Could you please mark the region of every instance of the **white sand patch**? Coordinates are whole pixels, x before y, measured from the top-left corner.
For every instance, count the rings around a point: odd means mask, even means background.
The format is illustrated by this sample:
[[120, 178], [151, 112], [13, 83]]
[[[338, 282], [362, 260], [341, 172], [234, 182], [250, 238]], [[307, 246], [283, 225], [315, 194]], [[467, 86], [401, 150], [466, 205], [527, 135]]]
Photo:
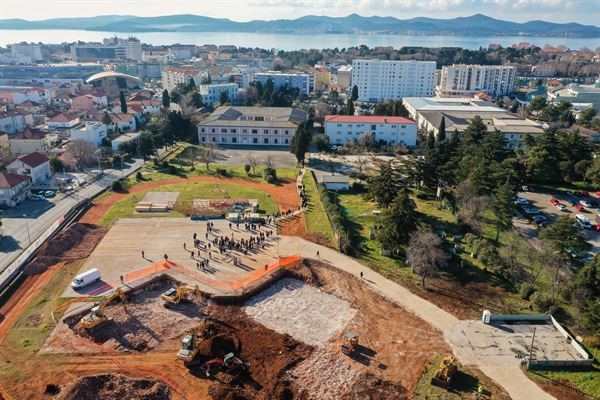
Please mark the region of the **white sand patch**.
[[298, 340], [310, 345], [321, 345], [327, 342], [342, 330], [355, 315], [357, 310], [350, 307], [349, 303], [334, 296], [323, 292], [299, 280], [286, 278], [277, 282], [269, 288], [248, 300], [245, 304], [244, 311], [258, 322], [269, 328], [278, 332], [288, 334]]

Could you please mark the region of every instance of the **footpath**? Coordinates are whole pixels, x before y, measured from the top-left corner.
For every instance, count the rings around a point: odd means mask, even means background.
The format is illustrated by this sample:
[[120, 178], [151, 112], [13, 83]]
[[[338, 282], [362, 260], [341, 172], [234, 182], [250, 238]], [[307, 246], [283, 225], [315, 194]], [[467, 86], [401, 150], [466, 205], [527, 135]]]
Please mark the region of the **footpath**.
[[[320, 259], [343, 271], [359, 276], [360, 272], [364, 272], [364, 280], [373, 290], [427, 322], [444, 333], [446, 338], [459, 328], [459, 320], [454, 316], [396, 283], [371, 270], [352, 258], [324, 246], [313, 243], [299, 237], [281, 236], [278, 246], [280, 256], [296, 254], [306, 258]], [[519, 361], [515, 359], [508, 363], [505, 358], [495, 362], [488, 357], [484, 359], [479, 356], [475, 349], [460, 349], [453, 345], [452, 341], [447, 341], [460, 361], [466, 364], [474, 365], [506, 390], [513, 400], [557, 400], [540, 388], [524, 374], [519, 365]]]

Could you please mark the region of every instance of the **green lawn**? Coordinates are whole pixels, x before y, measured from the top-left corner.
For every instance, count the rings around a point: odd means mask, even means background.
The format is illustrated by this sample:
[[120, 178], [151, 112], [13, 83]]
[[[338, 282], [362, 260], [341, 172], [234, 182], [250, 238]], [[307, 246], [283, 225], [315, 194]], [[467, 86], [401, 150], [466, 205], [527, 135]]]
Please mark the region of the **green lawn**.
[[571, 386], [586, 394], [595, 398], [600, 398], [600, 366], [596, 364], [591, 368], [578, 371], [568, 370], [546, 370], [548, 371], [536, 370], [527, 372], [528, 376], [534, 380], [542, 381], [548, 379], [559, 382], [567, 383]]
[[331, 245], [335, 245], [335, 238], [333, 229], [330, 223], [315, 182], [310, 172], [307, 172], [304, 176], [302, 182], [307, 196], [308, 208], [304, 215], [308, 233], [323, 235], [328, 239]]
[[159, 216], [174, 217], [182, 217], [183, 215], [177, 212], [173, 212], [165, 214], [154, 214], [150, 213], [138, 214], [134, 214], [135, 205], [142, 200], [146, 193], [151, 191], [180, 192], [178, 201], [190, 201], [194, 199], [221, 199], [225, 198], [254, 199], [258, 199], [261, 211], [268, 213], [272, 213], [278, 210], [277, 203], [263, 191], [245, 186], [240, 184], [226, 183], [202, 182], [195, 182], [191, 183], [170, 184], [136, 193], [129, 196], [117, 202], [100, 220], [100, 225], [109, 226], [118, 218], [155, 217]]

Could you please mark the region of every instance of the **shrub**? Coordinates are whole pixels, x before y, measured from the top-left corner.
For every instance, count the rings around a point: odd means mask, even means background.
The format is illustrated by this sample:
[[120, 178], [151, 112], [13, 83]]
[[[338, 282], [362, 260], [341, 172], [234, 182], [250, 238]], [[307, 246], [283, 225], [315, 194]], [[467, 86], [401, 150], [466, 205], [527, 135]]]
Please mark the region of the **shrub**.
[[136, 174], [136, 178], [137, 180], [141, 180], [143, 179], [143, 175], [142, 175], [141, 171], [138, 171]]
[[475, 235], [471, 233], [466, 233], [464, 236], [464, 241], [470, 246], [474, 246], [475, 242], [477, 239], [476, 235]]
[[120, 180], [119, 180], [112, 182], [111, 189], [115, 192], [122, 192], [124, 189], [123, 185]]
[[275, 179], [277, 178], [277, 174], [275, 169], [273, 168], [265, 168], [262, 173], [264, 179], [266, 179], [267, 176], [272, 175]]
[[495, 248], [490, 244], [486, 242], [482, 242], [480, 246], [479, 253], [479, 259], [487, 266], [489, 266], [496, 270], [500, 269], [499, 268], [498, 261], [498, 254]]
[[276, 178], [272, 175], [267, 175], [266, 178], [265, 177], [267, 183], [271, 183], [271, 184], [276, 182]]
[[535, 310], [541, 312], [545, 312], [550, 311], [553, 306], [553, 301], [551, 297], [545, 294], [540, 292], [535, 292], [531, 298], [531, 304]]
[[530, 284], [526, 283], [525, 283], [520, 286], [520, 288], [519, 293], [521, 298], [525, 300], [529, 300], [536, 290], [534, 286]]
[[161, 162], [159, 158], [154, 158], [153, 161], [154, 165], [157, 166], [157, 167], [161, 165]]
[[169, 174], [173, 174], [174, 175], [178, 173], [178, 170], [176, 166], [174, 165], [169, 165], [168, 168], [168, 172]]
[[163, 169], [164, 168], [169, 168], [170, 165], [168, 161], [167, 160], [163, 160], [161, 165]]
[[226, 169], [218, 168], [220, 169], [216, 169], [218, 170], [216, 171], [218, 175], [224, 176], [228, 176], [228, 173]]
[[245, 164], [244, 167], [244, 169], [247, 175], [248, 175], [251, 169], [251, 168], [250, 164]]

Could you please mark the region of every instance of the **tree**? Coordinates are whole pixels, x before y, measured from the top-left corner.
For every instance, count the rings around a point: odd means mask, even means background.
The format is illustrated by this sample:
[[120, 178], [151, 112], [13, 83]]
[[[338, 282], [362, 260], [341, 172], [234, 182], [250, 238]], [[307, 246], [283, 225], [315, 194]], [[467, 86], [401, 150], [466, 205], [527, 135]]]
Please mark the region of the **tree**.
[[244, 167], [244, 169], [247, 175], [249, 175], [249, 173], [251, 169], [251, 168], [250, 164], [245, 164]]
[[213, 143], [209, 143], [209, 144], [201, 146], [198, 152], [198, 158], [206, 165], [206, 169], [209, 170], [209, 165], [216, 160], [218, 147]]
[[530, 102], [528, 106], [529, 110], [535, 112], [540, 111], [547, 106], [547, 102], [545, 97], [543, 96], [535, 96]]
[[351, 93], [351, 99], [352, 101], [356, 101], [358, 98], [358, 89], [357, 85], [353, 85]]
[[74, 158], [76, 162], [76, 166], [78, 170], [83, 171], [83, 167], [92, 160], [95, 153], [97, 149], [95, 145], [89, 142], [82, 140], [73, 140], [66, 145], [66, 151]]
[[315, 136], [314, 134], [312, 141], [315, 146], [316, 146], [318, 151], [320, 152], [324, 152], [329, 151], [330, 145], [329, 138], [327, 135], [323, 134], [316, 134]]
[[579, 115], [579, 120], [582, 125], [586, 126], [590, 126], [592, 122], [592, 119], [596, 116], [597, 112], [592, 108], [582, 111]]
[[212, 79], [211, 78], [210, 73], [208, 73], [202, 77], [201, 80], [201, 84], [204, 85], [210, 84], [212, 83]]
[[171, 99], [167, 89], [164, 89], [162, 93], [162, 104], [165, 109], [169, 109], [170, 107]]
[[506, 183], [500, 187], [492, 198], [491, 204], [491, 208], [495, 215], [496, 219], [496, 242], [499, 239], [500, 231], [504, 231], [511, 227], [512, 221], [512, 214], [515, 195], [511, 187], [508, 183]]
[[120, 94], [120, 109], [123, 114], [127, 113], [127, 105], [125, 96], [123, 91], [121, 91]]
[[5, 166], [9, 164], [15, 160], [16, 159], [16, 155], [9, 149], [11, 148], [4, 148], [0, 147], [0, 166]]
[[403, 245], [409, 241], [410, 234], [416, 229], [417, 221], [416, 207], [413, 201], [410, 199], [406, 190], [401, 190], [387, 209], [383, 213], [381, 228], [378, 232], [378, 239], [384, 249], [388, 250], [395, 254], [399, 253]]
[[354, 115], [355, 111], [353, 102], [351, 98], [348, 98], [346, 106], [346, 114], [352, 116]]
[[181, 100], [181, 95], [180, 91], [176, 90], [172, 90], [170, 95], [171, 101], [178, 104]]
[[592, 162], [591, 166], [586, 170], [585, 177], [589, 180], [595, 184], [600, 184], [600, 157], [596, 157]]
[[186, 94], [196, 89], [196, 84], [194, 79], [192, 78], [190, 78], [187, 85], [186, 85], [184, 90], [184, 94]]
[[104, 112], [103, 115], [102, 119], [102, 123], [109, 129], [109, 127], [112, 123], [112, 119], [108, 112]]
[[201, 95], [198, 91], [194, 91], [191, 96], [191, 101], [194, 106], [196, 109], [200, 108], [204, 106], [203, 101], [203, 99]]
[[399, 189], [399, 180], [397, 175], [390, 162], [382, 164], [380, 167], [378, 175], [371, 179], [369, 185], [369, 190], [367, 194], [368, 198], [377, 202], [379, 206], [387, 208], [389, 207], [396, 197]]
[[421, 226], [415, 232], [411, 233], [409, 243], [407, 250], [407, 263], [411, 268], [411, 272], [418, 274], [422, 277], [422, 286], [425, 287], [426, 278], [435, 276], [440, 268], [446, 265], [448, 257], [443, 248], [443, 240], [429, 229]]
[[298, 163], [303, 163], [305, 155], [308, 152], [310, 144], [312, 140], [312, 134], [311, 130], [313, 121], [309, 120], [298, 127], [292, 141], [290, 148], [291, 152], [295, 155]]
[[50, 158], [50, 164], [52, 172], [55, 173], [63, 172], [65, 168], [64, 163], [56, 156], [54, 156]]
[[438, 129], [438, 133], [437, 140], [439, 142], [443, 142], [446, 138], [445, 118], [443, 115]]
[[230, 102], [229, 96], [227, 92], [228, 91], [221, 91], [219, 101], [221, 105], [223, 105]]
[[265, 169], [272, 169], [274, 168], [274, 164], [271, 155], [267, 154], [265, 157], [265, 162], [264, 160], [265, 165]]
[[257, 174], [256, 173], [255, 169], [258, 163], [255, 155], [251, 152], [245, 154], [245, 156], [248, 162], [248, 163], [252, 170], [253, 174]]

